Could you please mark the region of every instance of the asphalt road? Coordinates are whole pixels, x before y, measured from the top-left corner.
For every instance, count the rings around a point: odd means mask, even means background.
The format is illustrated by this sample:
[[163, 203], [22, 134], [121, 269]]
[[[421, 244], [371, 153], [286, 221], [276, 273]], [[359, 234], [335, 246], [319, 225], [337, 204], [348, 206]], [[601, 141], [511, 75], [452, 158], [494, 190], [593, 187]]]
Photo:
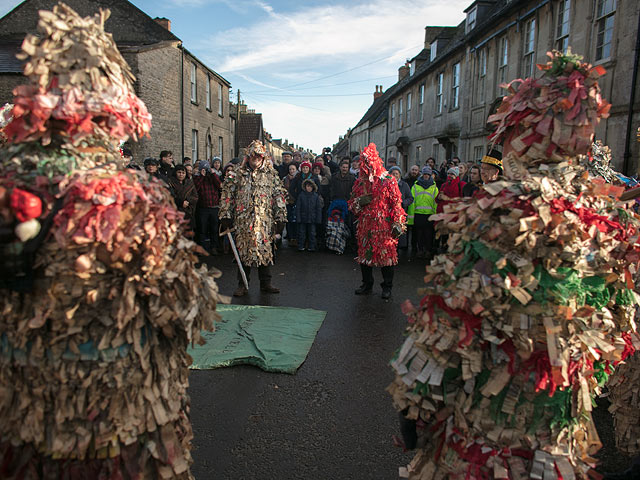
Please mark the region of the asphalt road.
[[[273, 271], [273, 284], [282, 289], [279, 295], [260, 294], [257, 272], [253, 272], [249, 295], [240, 299], [233, 299], [233, 303], [299, 307], [326, 311], [327, 315], [306, 360], [295, 375], [267, 373], [251, 365], [190, 372], [191, 418], [194, 432], [192, 472], [197, 480], [302, 479], [308, 480], [361, 479], [398, 479], [398, 467], [408, 464], [413, 455], [393, 446], [392, 435], [399, 434], [397, 414], [385, 389], [394, 377], [388, 363], [395, 350], [401, 346], [406, 319], [399, 306], [406, 298], [418, 303], [417, 288], [421, 287], [425, 261], [409, 262], [402, 255], [395, 273], [393, 295], [390, 301], [381, 300], [380, 269], [373, 270], [377, 281], [371, 296], [357, 296], [352, 292], [360, 283], [360, 271], [351, 254], [339, 256], [329, 252], [300, 252], [285, 247], [280, 250]], [[612, 424], [605, 407], [593, 412], [605, 447], [602, 457], [604, 472], [626, 468], [627, 462], [612, 446]], [[213, 264], [224, 273], [218, 281], [222, 293], [231, 295], [236, 286], [236, 268], [231, 255], [211, 258]]]

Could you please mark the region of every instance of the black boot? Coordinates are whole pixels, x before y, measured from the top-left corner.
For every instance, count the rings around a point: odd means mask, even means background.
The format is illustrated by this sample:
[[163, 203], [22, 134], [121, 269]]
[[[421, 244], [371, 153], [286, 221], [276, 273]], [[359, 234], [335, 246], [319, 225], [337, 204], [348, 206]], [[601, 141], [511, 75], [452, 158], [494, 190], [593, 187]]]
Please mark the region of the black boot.
[[361, 286], [356, 289], [354, 293], [357, 295], [367, 295], [371, 293], [372, 291], [372, 285], [363, 283]]
[[383, 278], [383, 282], [381, 284], [382, 290], [381, 299], [388, 300], [391, 296], [392, 284], [393, 286], [394, 266], [387, 266], [381, 268]]

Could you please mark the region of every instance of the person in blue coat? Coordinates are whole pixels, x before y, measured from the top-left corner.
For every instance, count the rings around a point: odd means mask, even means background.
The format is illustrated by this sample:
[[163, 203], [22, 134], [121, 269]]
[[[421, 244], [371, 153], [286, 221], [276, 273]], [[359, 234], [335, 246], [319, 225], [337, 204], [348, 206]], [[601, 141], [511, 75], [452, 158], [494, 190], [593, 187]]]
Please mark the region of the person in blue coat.
[[296, 213], [298, 237], [298, 251], [305, 251], [305, 244], [308, 240], [308, 251], [313, 252], [317, 250], [316, 240], [316, 225], [322, 221], [323, 198], [317, 192], [318, 188], [317, 184], [311, 179], [307, 179], [302, 182], [302, 190], [298, 196], [296, 204]]

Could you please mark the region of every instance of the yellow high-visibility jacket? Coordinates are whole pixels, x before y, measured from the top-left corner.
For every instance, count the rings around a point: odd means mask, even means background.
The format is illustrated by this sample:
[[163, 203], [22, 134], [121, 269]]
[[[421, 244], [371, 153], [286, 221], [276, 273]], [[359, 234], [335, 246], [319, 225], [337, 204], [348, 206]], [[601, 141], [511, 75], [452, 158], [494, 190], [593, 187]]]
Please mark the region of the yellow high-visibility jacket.
[[413, 186], [411, 190], [414, 200], [414, 202], [409, 206], [407, 214], [407, 225], [413, 225], [414, 221], [415, 215], [430, 215], [436, 213], [437, 205], [436, 198], [439, 192], [439, 191], [435, 183], [426, 189], [422, 187], [416, 182]]

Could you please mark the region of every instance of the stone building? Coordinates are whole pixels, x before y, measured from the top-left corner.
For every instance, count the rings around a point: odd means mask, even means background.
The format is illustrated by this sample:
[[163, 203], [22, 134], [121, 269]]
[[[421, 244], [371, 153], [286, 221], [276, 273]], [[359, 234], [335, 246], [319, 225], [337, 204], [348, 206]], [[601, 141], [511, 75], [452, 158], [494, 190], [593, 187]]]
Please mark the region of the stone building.
[[384, 93], [388, 92], [386, 157], [397, 156], [403, 168], [415, 163], [423, 164], [427, 157], [434, 157], [438, 163], [457, 155], [464, 160], [479, 160], [487, 149], [485, 122], [492, 103], [505, 93], [500, 84], [537, 73], [536, 63], [546, 63], [546, 53], [553, 49], [565, 50], [569, 47], [595, 65], [602, 65], [608, 72], [600, 81], [603, 95], [612, 105], [610, 118], [602, 122], [596, 132], [596, 137], [611, 147], [616, 168], [630, 175], [638, 171], [638, 144], [632, 134], [640, 125], [640, 97], [637, 65], [639, 53], [635, 48], [639, 33], [640, 2], [616, 0], [476, 0], [465, 11], [466, 19], [455, 27], [426, 27], [424, 49], [400, 69], [399, 81]]
[[[100, 8], [111, 10], [111, 15], [104, 28], [112, 34], [117, 45], [136, 77], [135, 88], [137, 94], [146, 104], [153, 117], [150, 137], [131, 144], [135, 160], [139, 162], [148, 156], [158, 157], [161, 150], [171, 150], [176, 160], [186, 156], [196, 159], [208, 159], [219, 155], [226, 164], [233, 155], [233, 124], [229, 109], [229, 82], [206, 65], [184, 47], [183, 42], [170, 31], [170, 21], [166, 19], [153, 19], [126, 0], [64, 0], [68, 5], [83, 16], [94, 15]], [[58, 0], [26, 0], [0, 20], [0, 104], [11, 102], [11, 89], [24, 81], [15, 55], [26, 33], [36, 31], [39, 9], [51, 10]]]

